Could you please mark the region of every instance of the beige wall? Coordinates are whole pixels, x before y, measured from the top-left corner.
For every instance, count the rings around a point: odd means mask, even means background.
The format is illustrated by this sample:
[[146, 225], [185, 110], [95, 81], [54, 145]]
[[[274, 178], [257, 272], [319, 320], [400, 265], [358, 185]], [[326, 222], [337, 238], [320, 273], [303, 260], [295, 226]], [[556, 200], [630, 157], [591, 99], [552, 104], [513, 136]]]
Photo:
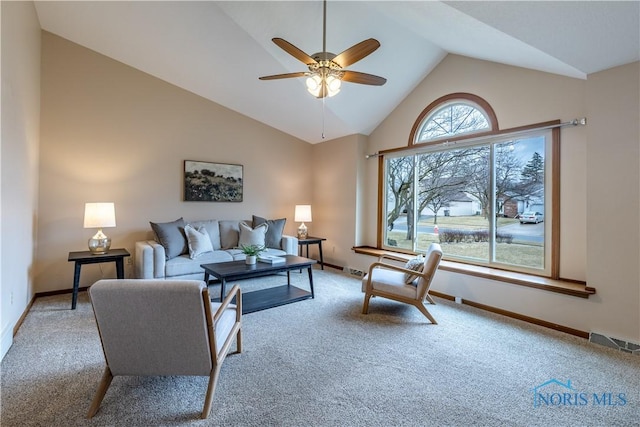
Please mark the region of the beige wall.
[[587, 87], [587, 100], [589, 121], [587, 143], [587, 278], [590, 285], [597, 288], [598, 293], [593, 300], [595, 306], [591, 314], [594, 324], [594, 330], [613, 336], [617, 333], [639, 341], [640, 331], [640, 200], [638, 196], [640, 191], [640, 62], [589, 75]]
[[[366, 145], [366, 136], [360, 135], [353, 135], [314, 145], [312, 150], [313, 156], [314, 183], [313, 188], [313, 213], [314, 221], [309, 228], [310, 235], [319, 236], [328, 239], [323, 244], [324, 261], [336, 266], [344, 266], [346, 261], [351, 255], [351, 248], [358, 239], [359, 209], [359, 171], [363, 168], [364, 154], [364, 149]], [[317, 245], [310, 248], [310, 253], [317, 254]]]
[[[103, 230], [112, 238], [112, 247], [124, 247], [133, 254], [134, 242], [147, 237], [150, 229], [148, 223], [170, 221], [182, 216], [187, 220], [250, 218], [254, 214], [270, 218], [288, 218], [286, 233], [294, 233], [297, 226], [293, 221], [294, 204], [308, 200], [312, 179], [311, 170], [303, 160], [310, 159], [311, 146], [306, 143], [200, 97], [49, 33], [42, 32], [42, 135], [41, 144], [39, 232], [36, 277], [36, 291], [70, 289], [73, 275], [73, 265], [67, 262], [67, 252], [86, 250], [86, 241], [96, 230], [83, 229], [84, 202], [94, 201], [114, 201], [116, 206], [117, 227]], [[238, 203], [182, 202], [183, 160], [199, 160], [244, 165], [244, 202]], [[86, 286], [102, 276], [111, 277], [114, 273], [112, 264], [83, 266], [80, 286]], [[125, 274], [132, 276], [133, 269], [127, 266]]]
[[[586, 281], [597, 289], [599, 294], [586, 300], [448, 272], [440, 272], [432, 287], [437, 291], [577, 329], [598, 332], [611, 336], [638, 342], [640, 338], [640, 278], [638, 265], [640, 242], [638, 227], [639, 214], [638, 97], [638, 63], [592, 75], [586, 80], [573, 79], [449, 54], [369, 137], [368, 153], [407, 145], [410, 131], [415, 120], [425, 107], [440, 96], [455, 92], [470, 92], [487, 100], [495, 110], [501, 129], [557, 119], [566, 121], [588, 115], [588, 126], [563, 129], [561, 155], [561, 277]], [[366, 172], [366, 211], [375, 212], [377, 201], [377, 162], [373, 158], [368, 161]], [[376, 219], [368, 216], [363, 244], [376, 245]], [[371, 262], [370, 257], [351, 254], [347, 262], [359, 269], [366, 269]]]
[[33, 267], [36, 237], [38, 160], [40, 124], [40, 28], [33, 2], [10, 2], [2, 1], [1, 6], [2, 99], [1, 166], [0, 277], [0, 360], [11, 345], [14, 326], [26, 308], [33, 294]]

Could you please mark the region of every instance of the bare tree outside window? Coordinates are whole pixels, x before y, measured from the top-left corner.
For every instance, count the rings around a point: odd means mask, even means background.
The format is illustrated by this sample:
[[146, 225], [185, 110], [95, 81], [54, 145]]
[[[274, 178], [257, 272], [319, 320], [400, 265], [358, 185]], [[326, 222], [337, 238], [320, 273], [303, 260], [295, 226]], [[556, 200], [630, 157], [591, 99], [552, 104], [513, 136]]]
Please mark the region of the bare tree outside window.
[[[457, 148], [443, 144], [409, 155], [385, 158], [386, 196], [386, 226], [384, 232], [385, 246], [419, 252], [425, 250], [431, 242], [441, 242], [445, 256], [450, 259], [462, 259], [489, 265], [496, 263], [523, 267], [529, 269], [543, 269], [545, 265], [545, 239], [543, 219], [545, 208], [545, 146], [549, 132], [543, 131], [527, 136], [508, 140], [489, 137], [472, 145]], [[426, 118], [419, 130], [420, 138], [440, 138], [461, 133], [483, 131], [489, 128], [488, 121], [481, 111], [468, 104], [454, 102], [438, 109]], [[535, 224], [529, 224], [519, 216], [532, 208], [536, 214]]]
[[450, 136], [490, 129], [488, 121], [484, 114], [474, 106], [463, 103], [453, 103], [444, 106], [435, 111], [424, 124], [419, 133], [418, 141], [427, 141]]

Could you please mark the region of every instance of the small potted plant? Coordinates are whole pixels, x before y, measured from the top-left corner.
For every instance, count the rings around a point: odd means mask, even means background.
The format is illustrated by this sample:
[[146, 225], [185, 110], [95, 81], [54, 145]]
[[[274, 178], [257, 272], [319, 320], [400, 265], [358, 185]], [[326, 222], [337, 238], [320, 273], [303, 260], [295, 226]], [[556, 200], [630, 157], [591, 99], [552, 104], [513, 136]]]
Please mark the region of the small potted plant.
[[262, 245], [241, 245], [240, 249], [246, 256], [245, 263], [249, 265], [255, 265], [258, 255], [266, 249], [266, 247]]

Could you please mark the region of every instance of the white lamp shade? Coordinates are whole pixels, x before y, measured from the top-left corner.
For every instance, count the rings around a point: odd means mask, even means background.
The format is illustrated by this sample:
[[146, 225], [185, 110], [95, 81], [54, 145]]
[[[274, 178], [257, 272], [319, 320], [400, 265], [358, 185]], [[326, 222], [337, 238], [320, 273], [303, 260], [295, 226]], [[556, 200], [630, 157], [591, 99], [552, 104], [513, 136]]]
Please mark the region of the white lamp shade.
[[114, 227], [116, 226], [115, 211], [115, 207], [113, 202], [105, 202], [101, 203], [85, 203], [84, 228], [93, 228]]
[[295, 208], [294, 221], [297, 222], [312, 222], [312, 218], [311, 205], [296, 205]]

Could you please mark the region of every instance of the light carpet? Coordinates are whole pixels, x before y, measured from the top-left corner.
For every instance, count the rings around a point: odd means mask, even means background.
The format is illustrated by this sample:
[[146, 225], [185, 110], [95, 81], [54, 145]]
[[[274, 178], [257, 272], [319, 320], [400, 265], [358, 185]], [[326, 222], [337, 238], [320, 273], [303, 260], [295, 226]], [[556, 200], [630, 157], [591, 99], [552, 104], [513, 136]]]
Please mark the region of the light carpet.
[[[244, 352], [226, 357], [209, 419], [199, 420], [207, 385], [206, 377], [116, 377], [93, 420], [85, 418], [105, 364], [87, 293], [80, 293], [77, 311], [70, 310], [70, 295], [37, 298], [1, 365], [0, 424], [4, 426], [154, 426], [158, 425], [285, 426], [640, 426], [640, 358], [590, 343], [576, 337], [436, 298], [437, 305], [428, 308], [440, 324], [432, 325], [413, 307], [378, 298], [372, 299], [368, 316], [361, 313], [363, 299], [359, 279], [334, 270], [314, 270], [316, 298], [243, 316]], [[283, 283], [285, 276], [280, 275], [240, 282], [244, 291]], [[291, 273], [292, 282], [302, 288], [308, 287], [307, 274]], [[547, 384], [537, 390], [551, 400], [534, 406], [534, 388]]]

